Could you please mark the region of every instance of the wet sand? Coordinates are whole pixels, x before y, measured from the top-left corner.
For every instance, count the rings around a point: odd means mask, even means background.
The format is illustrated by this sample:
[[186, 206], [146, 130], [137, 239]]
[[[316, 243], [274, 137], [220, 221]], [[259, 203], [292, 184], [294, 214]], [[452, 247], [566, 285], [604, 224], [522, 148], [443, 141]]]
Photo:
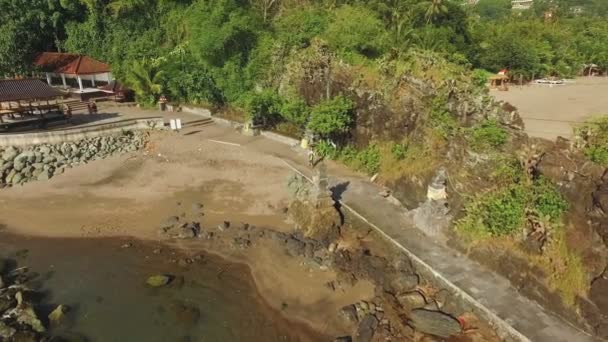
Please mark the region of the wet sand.
[[524, 121], [526, 132], [531, 136], [553, 140], [560, 136], [572, 138], [572, 128], [591, 117], [599, 115], [608, 115], [608, 77], [576, 78], [564, 85], [539, 85], [533, 84], [520, 87], [512, 85], [508, 91], [491, 90], [491, 94], [496, 98], [508, 102], [517, 107]]
[[[330, 339], [304, 325], [287, 320], [284, 314], [270, 307], [258, 293], [248, 268], [243, 264], [229, 263], [219, 257], [199, 252], [193, 259], [186, 259], [186, 255], [163, 244], [120, 238], [105, 238], [91, 239], [26, 237], [0, 233], [0, 256], [14, 260], [14, 267], [28, 267], [30, 273], [40, 275], [27, 284], [46, 294], [38, 313], [43, 317], [58, 304], [66, 305], [71, 308], [68, 321], [58, 328], [52, 329], [51, 333], [93, 342], [130, 341], [242, 341], [263, 342], [282, 341], [293, 342], [322, 341]], [[147, 277], [158, 274], [170, 274], [175, 278], [168, 286], [155, 289], [144, 285]], [[187, 264], [180, 265], [180, 261], [189, 260]]]

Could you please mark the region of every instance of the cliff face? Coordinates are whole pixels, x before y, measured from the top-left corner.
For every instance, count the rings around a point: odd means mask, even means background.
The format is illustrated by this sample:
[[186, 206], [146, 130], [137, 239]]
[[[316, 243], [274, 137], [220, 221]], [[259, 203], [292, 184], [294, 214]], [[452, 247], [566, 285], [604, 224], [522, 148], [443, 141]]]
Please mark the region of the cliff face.
[[[409, 147], [405, 159], [391, 164], [392, 171], [381, 166], [378, 181], [392, 189], [395, 196], [408, 207], [415, 208], [426, 200], [427, 187], [438, 167], [447, 169], [450, 215], [459, 219], [466, 214], [465, 209], [470, 197], [508, 187], [510, 183], [497, 184], [494, 176], [502, 166], [515, 162], [528, 179], [548, 179], [569, 204], [561, 223], [564, 227], [564, 248], [579, 260], [585, 273], [586, 290], [576, 296], [574, 305], [560, 301], [560, 290], [550, 287], [552, 273], [567, 273], [573, 264], [567, 259], [548, 262], [551, 266], [542, 270], [532, 263], [540, 258], [555, 259], [550, 255], [543, 255], [543, 241], [552, 241], [551, 233], [541, 241], [511, 237], [512, 250], [502, 249], [498, 258], [492, 248], [474, 250], [473, 254], [492, 265], [499, 265], [505, 260], [519, 260], [517, 269], [529, 267], [523, 279], [510, 279], [516, 283], [527, 278], [520, 286], [528, 288], [535, 299], [599, 335], [608, 335], [608, 301], [603, 299], [608, 288], [608, 282], [605, 278], [608, 259], [608, 175], [606, 169], [590, 162], [579, 150], [566, 141], [551, 143], [528, 138], [523, 132], [523, 123], [515, 107], [494, 100], [483, 86], [476, 84], [468, 71], [431, 55], [417, 54], [390, 57], [372, 66], [353, 66], [340, 60], [319, 40], [308, 48], [290, 56], [278, 86], [283, 95], [298, 94], [311, 106], [328, 97], [343, 94], [355, 101], [355, 121], [348, 142], [360, 150], [374, 144], [403, 144]], [[505, 135], [503, 143], [488, 150], [475, 148], [474, 131], [488, 122], [493, 122]], [[536, 153], [532, 159], [521, 158], [530, 148]], [[537, 219], [522, 212], [528, 225]], [[510, 277], [514, 275], [497, 266], [496, 270]]]

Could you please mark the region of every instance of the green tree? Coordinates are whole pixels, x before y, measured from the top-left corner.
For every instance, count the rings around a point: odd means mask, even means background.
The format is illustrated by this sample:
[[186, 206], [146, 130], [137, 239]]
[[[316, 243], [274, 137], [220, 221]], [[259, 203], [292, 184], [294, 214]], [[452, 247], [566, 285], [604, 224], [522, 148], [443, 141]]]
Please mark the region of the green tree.
[[433, 22], [438, 16], [444, 14], [448, 12], [448, 7], [444, 4], [445, 0], [429, 0], [427, 2], [426, 19], [429, 24]]
[[147, 104], [152, 104], [156, 102], [157, 98], [162, 92], [163, 89], [162, 84], [164, 74], [157, 61], [144, 60], [139, 61], [134, 61], [130, 68], [129, 68], [124, 80], [124, 83], [132, 89], [135, 93], [138, 101]]
[[507, 17], [511, 14], [511, 0], [479, 0], [475, 7], [475, 12], [479, 14], [480, 17], [485, 20], [490, 20], [495, 21]]
[[349, 132], [352, 127], [354, 104], [350, 99], [342, 96], [338, 96], [322, 102], [312, 108], [309, 122], [307, 127], [312, 131], [324, 137], [331, 138], [339, 137]]
[[380, 55], [384, 51], [386, 32], [383, 24], [372, 11], [363, 7], [357, 6], [343, 5], [334, 12], [332, 20], [323, 37], [336, 49], [346, 53], [354, 53], [370, 57], [375, 57]]

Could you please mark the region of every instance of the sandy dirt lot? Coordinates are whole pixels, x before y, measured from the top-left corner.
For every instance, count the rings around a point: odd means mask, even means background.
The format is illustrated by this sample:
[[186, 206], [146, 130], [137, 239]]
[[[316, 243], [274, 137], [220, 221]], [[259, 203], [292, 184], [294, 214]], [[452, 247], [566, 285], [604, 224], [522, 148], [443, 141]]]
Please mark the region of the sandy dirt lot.
[[[226, 220], [238, 225], [242, 222], [287, 231], [293, 229], [282, 209], [288, 204], [286, 181], [291, 171], [280, 158], [273, 156], [272, 150], [289, 148], [258, 137], [247, 137], [236, 133], [230, 128], [212, 125], [185, 129], [179, 133], [167, 132], [153, 132], [146, 150], [97, 161], [68, 170], [63, 174], [45, 182], [31, 182], [24, 185], [0, 190], [0, 225], [9, 231], [20, 234], [57, 237], [101, 237], [124, 236], [153, 240], [159, 240], [158, 228], [169, 216], [176, 215], [199, 221], [203, 227], [216, 227]], [[248, 264], [260, 292], [270, 305], [328, 335], [338, 336], [349, 332], [343, 322], [336, 314], [341, 307], [365, 298], [373, 298], [373, 287], [368, 281], [362, 281], [348, 291], [338, 293], [328, 290], [326, 283], [337, 278], [334, 272], [304, 265], [298, 258], [281, 257], [286, 252], [270, 245], [263, 248], [253, 248], [246, 254], [229, 250], [207, 250]], [[204, 204], [204, 216], [195, 216], [191, 207], [196, 203]], [[188, 250], [206, 250], [206, 245], [187, 245]], [[179, 115], [187, 122], [201, 118]], [[214, 142], [209, 139], [241, 145], [237, 146]], [[291, 303], [286, 310], [283, 303]]]
[[510, 87], [509, 91], [502, 91], [492, 90], [491, 94], [500, 100], [506, 101], [517, 107], [524, 121], [527, 133], [531, 136], [553, 140], [559, 136], [568, 138], [572, 137], [572, 128], [591, 117], [599, 115], [608, 115], [608, 77], [601, 78], [579, 78], [564, 85], [549, 86], [545, 85], [529, 85], [522, 88], [514, 86]]

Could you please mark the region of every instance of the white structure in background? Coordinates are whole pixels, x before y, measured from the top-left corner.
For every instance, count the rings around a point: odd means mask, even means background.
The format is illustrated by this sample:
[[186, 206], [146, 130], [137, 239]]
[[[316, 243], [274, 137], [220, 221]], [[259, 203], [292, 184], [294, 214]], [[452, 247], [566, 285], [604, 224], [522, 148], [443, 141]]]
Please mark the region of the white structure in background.
[[511, 1], [512, 7], [512, 9], [517, 10], [526, 10], [531, 8], [534, 2], [534, 0], [513, 0]]
[[49, 85], [57, 85], [70, 90], [70, 93], [83, 97], [97, 97], [93, 94], [102, 93], [97, 87], [107, 85], [113, 80], [110, 66], [104, 63], [87, 56], [75, 54], [50, 52], [44, 52], [37, 57], [34, 62], [35, 66], [44, 74]]
[[170, 126], [171, 130], [175, 130], [178, 131], [182, 129], [182, 126], [181, 119], [171, 119], [170, 122]]

